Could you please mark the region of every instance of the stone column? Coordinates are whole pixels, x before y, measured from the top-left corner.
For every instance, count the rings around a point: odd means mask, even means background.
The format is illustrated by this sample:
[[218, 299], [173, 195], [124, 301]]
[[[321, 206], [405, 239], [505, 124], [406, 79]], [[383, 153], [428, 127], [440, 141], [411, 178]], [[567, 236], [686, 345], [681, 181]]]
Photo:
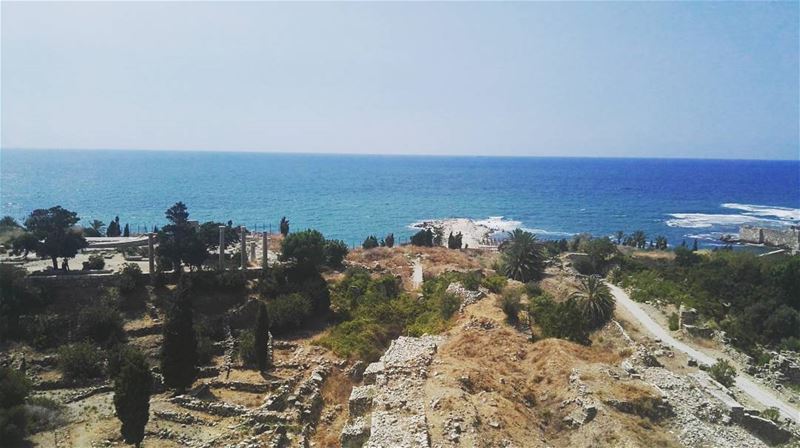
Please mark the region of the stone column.
[[242, 270], [246, 269], [247, 264], [246, 241], [245, 227], [240, 225], [240, 233], [241, 247], [240, 251], [241, 259], [241, 266], [240, 266]]
[[255, 263], [256, 261], [256, 242], [252, 241], [250, 243], [250, 262]]
[[151, 279], [155, 278], [155, 263], [154, 242], [154, 238], [155, 234], [151, 233], [148, 233], [148, 248], [149, 268], [149, 272]]
[[219, 226], [219, 270], [223, 272], [225, 265], [225, 254], [224, 250], [225, 246], [225, 234], [226, 226]]
[[265, 231], [262, 235], [262, 269], [268, 269], [268, 233]]

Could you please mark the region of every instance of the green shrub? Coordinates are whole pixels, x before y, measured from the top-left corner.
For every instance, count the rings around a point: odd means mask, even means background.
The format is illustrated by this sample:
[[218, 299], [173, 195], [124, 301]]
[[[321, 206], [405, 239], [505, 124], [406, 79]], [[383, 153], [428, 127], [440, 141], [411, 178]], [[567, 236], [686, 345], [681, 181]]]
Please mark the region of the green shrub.
[[780, 419], [780, 411], [775, 407], [770, 407], [765, 409], [761, 412], [761, 416], [772, 421], [776, 423], [778, 423]]
[[679, 316], [675, 313], [674, 312], [669, 315], [668, 320], [668, 324], [670, 332], [671, 331], [677, 331], [679, 328]]
[[125, 263], [122, 267], [121, 271], [118, 273], [119, 279], [119, 290], [123, 293], [130, 293], [142, 284], [142, 272], [138, 264], [132, 263]]
[[461, 304], [461, 300], [458, 296], [454, 294], [446, 293], [441, 296], [440, 303], [440, 310], [441, 314], [444, 319], [449, 319], [459, 309]]
[[342, 263], [349, 251], [347, 244], [340, 240], [326, 240], [324, 246], [324, 254], [325, 264], [330, 267], [335, 268], [340, 267]]
[[516, 325], [519, 321], [519, 313], [521, 310], [521, 294], [519, 290], [512, 288], [506, 288], [499, 299], [499, 306], [506, 316], [507, 322], [512, 325]]
[[122, 317], [116, 309], [104, 303], [97, 303], [82, 309], [78, 314], [75, 335], [78, 340], [83, 340], [88, 339], [99, 345], [108, 347], [124, 340], [125, 336]]
[[64, 346], [59, 349], [58, 365], [65, 379], [79, 382], [95, 378], [99, 378], [103, 376], [103, 367], [104, 359], [103, 352], [95, 346], [91, 344], [82, 342]]
[[547, 293], [529, 300], [528, 309], [529, 320], [538, 324], [544, 337], [552, 337], [565, 339], [580, 343], [586, 343], [588, 323], [576, 300], [570, 298], [563, 302], [555, 302]]
[[500, 293], [504, 289], [507, 284], [507, 278], [503, 275], [495, 274], [482, 279], [482, 286], [483, 286], [493, 293]]
[[256, 362], [255, 337], [252, 328], [247, 330], [244, 330], [240, 333], [238, 338], [237, 355], [243, 365], [254, 365]]
[[367, 250], [379, 247], [379, 245], [378, 241], [376, 237], [372, 235], [371, 235], [366, 238], [362, 244], [362, 248], [366, 250]]
[[280, 334], [298, 328], [308, 319], [312, 312], [313, 308], [311, 300], [306, 296], [299, 293], [294, 293], [287, 295], [282, 295], [267, 302], [267, 307], [271, 322], [272, 331], [276, 334]]
[[718, 359], [716, 363], [709, 368], [709, 374], [717, 381], [721, 384], [727, 387], [731, 387], [735, 383], [736, 371], [734, 367], [726, 360], [722, 359]]
[[460, 281], [463, 286], [468, 290], [477, 291], [482, 284], [483, 276], [480, 270], [477, 270], [468, 272], [460, 274]]
[[13, 369], [5, 367], [0, 367], [0, 440], [4, 445], [13, 446], [20, 445], [27, 433], [29, 421], [29, 417], [24, 406], [25, 400], [30, 390], [30, 383], [22, 373]]
[[38, 396], [40, 397], [32, 397], [28, 399], [25, 407], [26, 409], [28, 424], [28, 429], [30, 433], [36, 433], [53, 430], [66, 424], [67, 420], [63, 413], [64, 406], [50, 398]]
[[82, 270], [102, 270], [105, 266], [105, 261], [103, 256], [95, 254], [96, 255], [90, 255], [88, 261], [83, 262]]
[[325, 239], [320, 232], [312, 229], [308, 229], [300, 232], [296, 232], [286, 236], [282, 242], [280, 260], [285, 261], [292, 260], [298, 266], [315, 269], [324, 263], [324, 251]]
[[529, 282], [525, 284], [525, 291], [526, 295], [530, 298], [535, 297], [540, 295], [544, 292], [538, 282]]

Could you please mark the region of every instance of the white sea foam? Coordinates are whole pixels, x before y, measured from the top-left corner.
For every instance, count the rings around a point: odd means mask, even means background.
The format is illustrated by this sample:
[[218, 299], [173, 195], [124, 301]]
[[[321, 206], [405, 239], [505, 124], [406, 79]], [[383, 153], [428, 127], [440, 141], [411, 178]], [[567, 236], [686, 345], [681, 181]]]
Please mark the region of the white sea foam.
[[748, 204], [730, 203], [726, 203], [721, 206], [730, 209], [743, 210], [745, 215], [753, 216], [774, 217], [781, 220], [794, 221], [800, 221], [800, 209], [775, 206], [767, 206]]
[[473, 221], [478, 225], [486, 227], [493, 232], [510, 232], [520, 227], [522, 223], [519, 221], [506, 219], [502, 216], [490, 216], [488, 219], [479, 220]]
[[551, 236], [570, 237], [576, 234], [573, 233], [558, 231], [549, 231], [544, 229], [530, 228], [523, 227], [522, 230], [538, 235], [547, 235]]
[[748, 224], [767, 225], [777, 226], [797, 223], [800, 219], [800, 209], [784, 207], [733, 203], [723, 203], [721, 207], [734, 210], [740, 210], [744, 213], [736, 214], [677, 213], [670, 214], [671, 218], [666, 221], [667, 225], [671, 227], [694, 228], [709, 228], [717, 226], [727, 226], [731, 227]]
[[710, 228], [716, 226], [734, 226], [746, 224], [767, 223], [774, 223], [779, 222], [778, 220], [762, 218], [743, 214], [715, 214], [693, 213], [676, 213], [668, 215], [673, 219], [667, 219], [666, 224], [671, 227], [692, 228]]

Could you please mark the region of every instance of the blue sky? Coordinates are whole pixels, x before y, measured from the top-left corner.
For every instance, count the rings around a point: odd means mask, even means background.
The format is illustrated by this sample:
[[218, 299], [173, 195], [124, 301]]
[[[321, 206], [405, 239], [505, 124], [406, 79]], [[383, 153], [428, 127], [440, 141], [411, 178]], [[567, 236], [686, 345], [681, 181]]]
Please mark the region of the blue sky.
[[5, 148], [85, 148], [377, 153], [797, 159], [800, 143], [799, 2], [604, 3], [2, 3], [2, 44], [0, 145]]

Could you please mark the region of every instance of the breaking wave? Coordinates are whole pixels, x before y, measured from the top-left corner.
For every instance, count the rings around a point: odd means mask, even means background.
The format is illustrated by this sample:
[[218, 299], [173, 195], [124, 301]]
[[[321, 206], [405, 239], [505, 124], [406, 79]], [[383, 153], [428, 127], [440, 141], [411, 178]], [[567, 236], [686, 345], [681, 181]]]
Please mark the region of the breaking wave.
[[670, 218], [665, 223], [670, 227], [693, 228], [710, 228], [719, 226], [731, 227], [749, 224], [772, 226], [795, 224], [800, 220], [800, 209], [784, 207], [733, 203], [725, 203], [720, 206], [727, 209], [744, 211], [739, 214], [679, 213], [669, 214]]

